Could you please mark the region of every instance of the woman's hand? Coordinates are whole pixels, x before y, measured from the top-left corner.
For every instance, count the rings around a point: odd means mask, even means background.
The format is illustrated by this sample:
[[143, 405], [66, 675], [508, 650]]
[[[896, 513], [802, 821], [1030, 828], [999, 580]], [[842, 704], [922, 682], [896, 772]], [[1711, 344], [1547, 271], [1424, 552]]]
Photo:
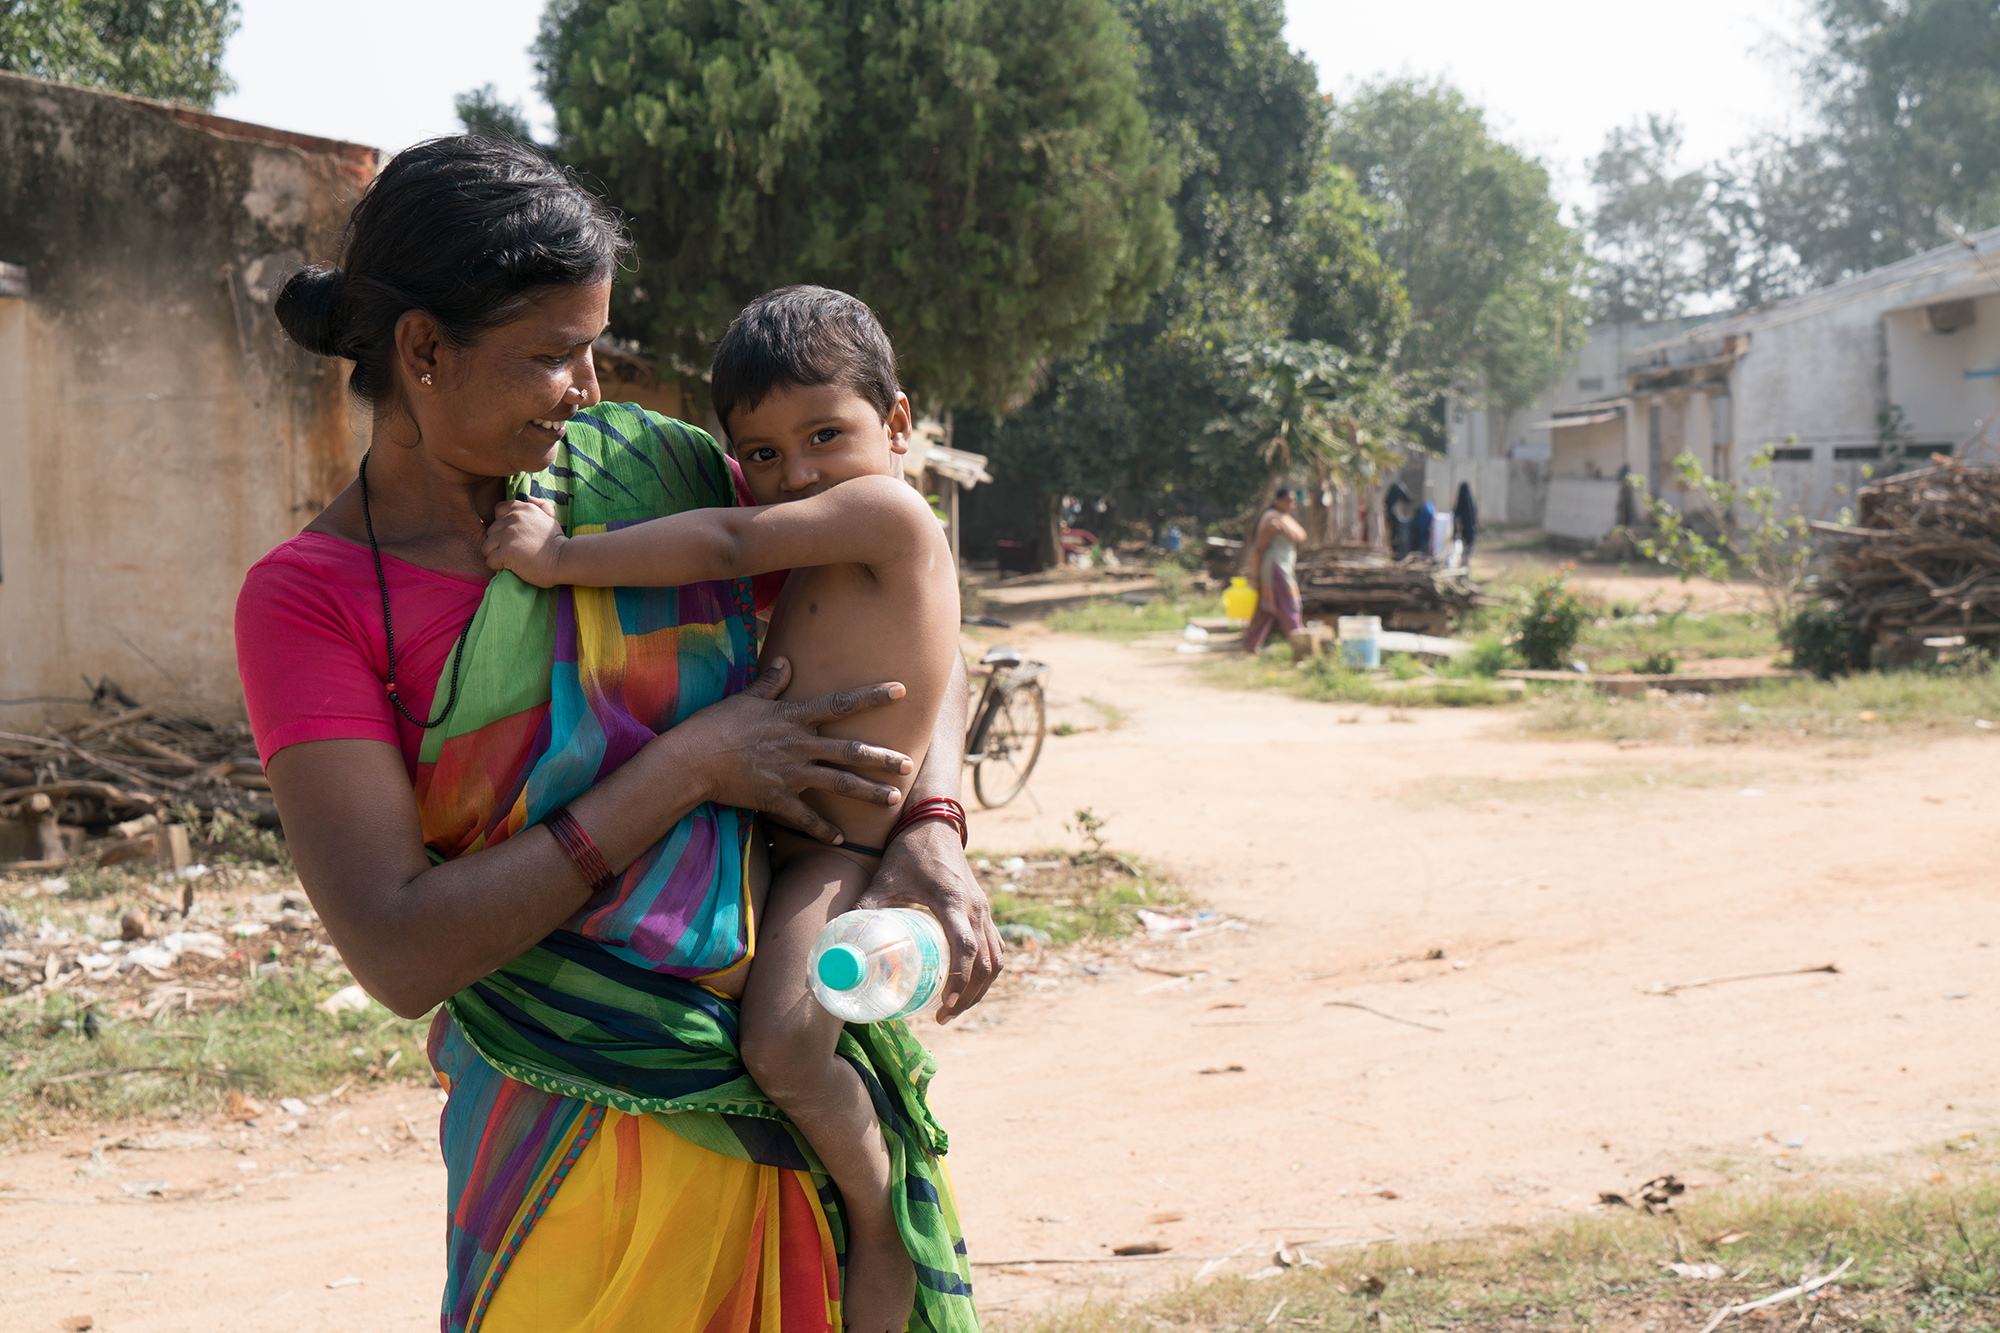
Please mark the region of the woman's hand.
[[951, 951], [951, 963], [936, 1020], [942, 1025], [977, 1003], [997, 975], [1004, 947], [992, 919], [986, 895], [971, 872], [954, 829], [942, 820], [927, 820], [909, 827], [885, 849], [885, 856], [867, 888], [856, 901], [855, 910], [911, 903], [928, 909], [942, 927]]
[[818, 726], [899, 700], [907, 692], [900, 683], [883, 683], [800, 701], [775, 702], [790, 680], [790, 662], [779, 657], [741, 692], [706, 708], [666, 734], [687, 742], [696, 733], [701, 737], [698, 752], [711, 757], [709, 798], [717, 803], [765, 812], [792, 828], [831, 844], [843, 841], [838, 829], [799, 797], [802, 790], [816, 789], [886, 807], [902, 802], [905, 787], [870, 780], [835, 764], [893, 777], [911, 774], [915, 766], [907, 755], [861, 742], [820, 736]]

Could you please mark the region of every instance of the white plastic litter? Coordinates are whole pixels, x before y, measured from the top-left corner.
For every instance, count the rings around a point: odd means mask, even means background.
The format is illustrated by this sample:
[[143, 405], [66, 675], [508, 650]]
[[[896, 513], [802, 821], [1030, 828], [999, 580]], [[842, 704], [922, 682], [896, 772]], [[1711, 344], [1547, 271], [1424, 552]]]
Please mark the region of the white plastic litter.
[[321, 1011], [333, 1016], [349, 1011], [359, 1012], [365, 1010], [369, 1002], [369, 998], [364, 990], [356, 983], [342, 988], [325, 999], [317, 1006]]

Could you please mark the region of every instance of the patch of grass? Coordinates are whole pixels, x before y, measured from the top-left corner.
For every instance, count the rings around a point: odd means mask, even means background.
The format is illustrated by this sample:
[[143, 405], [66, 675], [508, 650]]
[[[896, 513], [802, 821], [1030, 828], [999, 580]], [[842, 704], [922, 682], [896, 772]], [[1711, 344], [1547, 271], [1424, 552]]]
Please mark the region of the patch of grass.
[[423, 1045], [429, 1019], [404, 1021], [371, 1001], [366, 1009], [331, 1017], [314, 1007], [348, 979], [295, 971], [253, 981], [240, 1004], [185, 1013], [170, 1003], [151, 1021], [62, 993], [0, 1011], [0, 1136], [95, 1119], [169, 1113], [203, 1114], [221, 1110], [231, 1090], [265, 1099], [322, 1094], [350, 1077], [360, 1084], [387, 1079], [431, 1080]]
[[[1523, 726], [1535, 734], [1579, 738], [1672, 740], [1687, 743], [1796, 741], [1801, 739], [1863, 741], [1890, 737], [1917, 738], [1970, 734], [2000, 736], [2000, 674], [1958, 674], [1916, 670], [1861, 673], [1832, 680], [1780, 680], [1736, 692], [1715, 695], [1677, 694], [1661, 699], [1622, 699], [1605, 696], [1583, 685], [1546, 688], [1534, 693]], [[1991, 730], [1975, 726], [1981, 720], [1995, 724]]]
[[[1518, 700], [1519, 696], [1499, 688], [1487, 680], [1468, 677], [1435, 677], [1401, 688], [1389, 689], [1367, 672], [1350, 669], [1336, 654], [1321, 655], [1301, 664], [1292, 664], [1288, 647], [1277, 646], [1253, 658], [1246, 656], [1217, 660], [1203, 672], [1206, 682], [1223, 688], [1278, 691], [1309, 701], [1399, 707], [1493, 707]], [[1405, 664], [1403, 675], [1390, 671], [1393, 679], [1417, 681], [1424, 675], [1408, 655], [1391, 655]]]
[[1404, 795], [1413, 804], [1428, 806], [1488, 801], [1522, 802], [1540, 807], [1567, 801], [1585, 801], [1671, 789], [1737, 788], [1754, 785], [1759, 779], [1755, 771], [1738, 769], [1637, 768], [1608, 766], [1601, 770], [1551, 778], [1520, 779], [1467, 776], [1441, 781], [1430, 779], [1407, 784]]
[[1150, 634], [1181, 631], [1193, 617], [1218, 617], [1223, 614], [1220, 594], [1198, 595], [1186, 591], [1184, 572], [1170, 566], [1154, 571], [1163, 586], [1160, 595], [1137, 605], [1118, 598], [1103, 598], [1055, 610], [1046, 617], [1045, 624], [1052, 629], [1124, 641]]
[[1140, 907], [1172, 914], [1184, 914], [1191, 906], [1183, 890], [1168, 876], [1135, 857], [1111, 850], [1076, 852], [1046, 849], [1022, 855], [1023, 869], [1010, 873], [1004, 868], [1010, 855], [975, 851], [970, 856], [974, 872], [986, 891], [996, 924], [1028, 927], [1046, 933], [1049, 943], [1059, 944], [1094, 938], [1123, 937], [1134, 932]]
[[1595, 670], [1637, 670], [1642, 659], [1665, 656], [1689, 664], [1712, 658], [1771, 657], [1782, 651], [1775, 629], [1767, 617], [1738, 613], [1652, 611], [1620, 604], [1602, 609], [1585, 625], [1574, 654]]
[[1080, 700], [1099, 714], [1105, 730], [1119, 730], [1129, 721], [1129, 713], [1117, 704], [1094, 695], [1084, 695]]
[[[1854, 1258], [1839, 1284], [1767, 1308], [1764, 1323], [1733, 1319], [1726, 1327], [1819, 1328], [1878, 1330], [1992, 1330], [2000, 1316], [2000, 1192], [1989, 1174], [1963, 1183], [1926, 1185], [1911, 1189], [1795, 1190], [1724, 1189], [1685, 1200], [1677, 1212], [1659, 1217], [1619, 1210], [1555, 1227], [1353, 1250], [1308, 1250], [1325, 1268], [1300, 1268], [1263, 1282], [1234, 1277], [1187, 1285], [1127, 1308], [1094, 1303], [1023, 1322], [1037, 1333], [1150, 1333], [1163, 1328], [1202, 1330], [1312, 1329], [1338, 1333], [1438, 1329], [1485, 1333], [1653, 1327], [1696, 1330], [1721, 1306], [1759, 1299]], [[1726, 1275], [1717, 1281], [1682, 1277], [1666, 1264], [1719, 1264]]]

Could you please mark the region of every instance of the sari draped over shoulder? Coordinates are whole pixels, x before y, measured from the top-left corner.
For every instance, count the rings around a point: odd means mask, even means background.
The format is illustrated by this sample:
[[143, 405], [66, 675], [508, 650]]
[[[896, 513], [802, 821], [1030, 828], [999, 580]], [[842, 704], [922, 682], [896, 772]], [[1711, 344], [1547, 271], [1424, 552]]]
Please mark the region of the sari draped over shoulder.
[[[450, 999], [434, 1018], [428, 1049], [448, 1099], [440, 1129], [451, 1197], [443, 1333], [615, 1333], [808, 1333], [839, 1328], [844, 1236], [838, 1191], [801, 1135], [746, 1074], [737, 1051], [737, 1006], [708, 987], [747, 966], [754, 946], [748, 896], [750, 813], [704, 803], [544, 941]], [[415, 781], [428, 853], [439, 862], [500, 843], [585, 791], [660, 733], [746, 684], [757, 653], [754, 601], [744, 580], [669, 588], [535, 589], [504, 572], [492, 581], [471, 627], [452, 713], [425, 737]], [[890, 1150], [896, 1215], [920, 1277], [911, 1329], [972, 1333], [976, 1328], [965, 1249], [942, 1158], [947, 1143], [924, 1098], [934, 1064], [902, 1023], [849, 1026], [838, 1048], [869, 1089]], [[733, 481], [722, 451], [701, 431], [628, 405], [601, 405], [573, 418], [552, 466], [513, 482], [513, 494], [549, 500], [570, 533], [607, 530], [682, 510], [735, 504]]]

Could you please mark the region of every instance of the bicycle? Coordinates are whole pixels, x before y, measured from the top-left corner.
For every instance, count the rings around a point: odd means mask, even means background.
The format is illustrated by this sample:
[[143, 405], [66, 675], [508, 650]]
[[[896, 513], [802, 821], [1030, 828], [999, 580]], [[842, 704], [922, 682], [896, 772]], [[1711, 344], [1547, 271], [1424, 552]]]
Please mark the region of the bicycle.
[[997, 646], [986, 652], [979, 663], [988, 673], [967, 734], [965, 761], [973, 767], [973, 789], [982, 807], [995, 809], [1013, 800], [1024, 787], [1038, 759], [1046, 731], [1046, 711], [1042, 680], [1052, 668], [1010, 647]]

